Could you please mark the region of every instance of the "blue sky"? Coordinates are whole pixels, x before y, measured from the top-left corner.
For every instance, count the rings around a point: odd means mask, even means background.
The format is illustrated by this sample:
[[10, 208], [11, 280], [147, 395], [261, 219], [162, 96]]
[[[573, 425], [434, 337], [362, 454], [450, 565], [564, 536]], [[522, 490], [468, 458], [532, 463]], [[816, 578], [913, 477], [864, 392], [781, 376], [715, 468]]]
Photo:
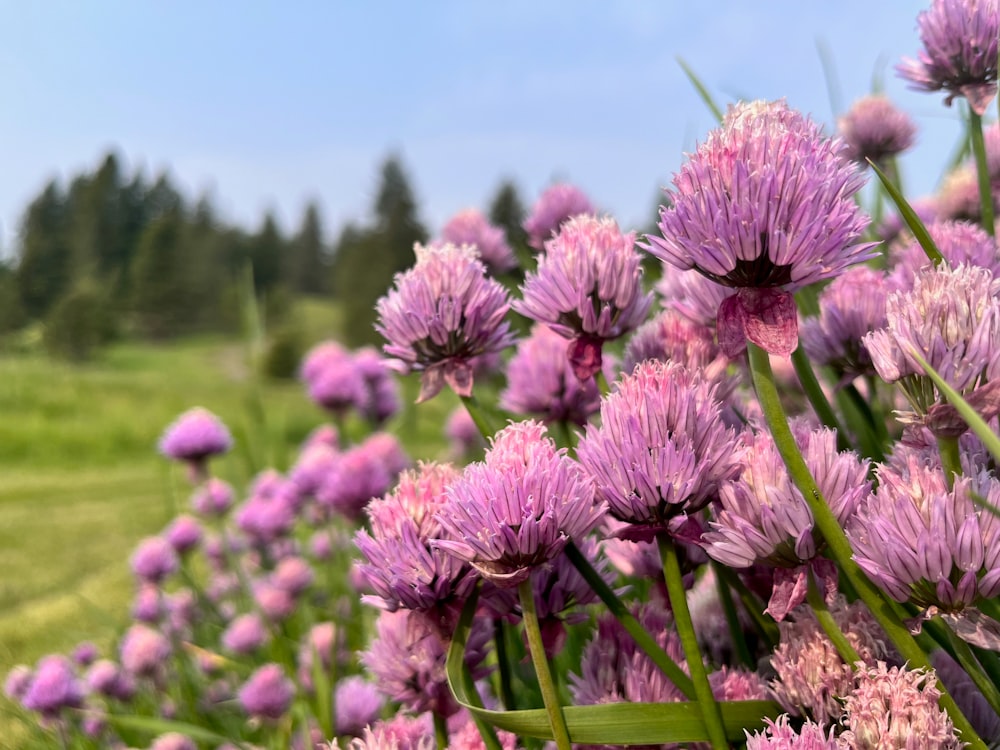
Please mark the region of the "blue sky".
[[874, 74], [881, 74], [888, 92], [920, 125], [920, 145], [902, 164], [910, 195], [931, 191], [960, 134], [957, 109], [943, 107], [942, 97], [908, 91], [891, 69], [902, 56], [913, 56], [920, 47], [914, 20], [927, 1], [732, 0], [589, 2], [449, 2], [240, 2], [93, 0], [87, 2], [7, 3], [0, 7], [3, 35], [0, 58], [5, 105], [0, 112], [2, 248], [12, 250], [22, 210], [48, 179], [92, 168], [107, 149], [116, 148], [130, 169], [170, 170], [175, 182], [191, 197], [210, 190], [225, 219], [253, 228], [270, 208], [288, 231], [298, 225], [305, 200], [315, 197], [323, 209], [329, 235], [348, 219], [364, 219], [372, 198], [379, 163], [390, 151], [401, 155], [417, 193], [424, 221], [434, 230], [461, 207], [484, 206], [503, 177], [513, 178], [528, 205], [554, 179], [572, 180], [629, 229], [651, 217], [657, 193], [714, 122], [675, 61], [681, 55], [720, 99], [786, 97], [790, 104], [831, 125], [834, 118], [816, 44], [826, 45], [833, 59], [842, 107], [870, 90]]

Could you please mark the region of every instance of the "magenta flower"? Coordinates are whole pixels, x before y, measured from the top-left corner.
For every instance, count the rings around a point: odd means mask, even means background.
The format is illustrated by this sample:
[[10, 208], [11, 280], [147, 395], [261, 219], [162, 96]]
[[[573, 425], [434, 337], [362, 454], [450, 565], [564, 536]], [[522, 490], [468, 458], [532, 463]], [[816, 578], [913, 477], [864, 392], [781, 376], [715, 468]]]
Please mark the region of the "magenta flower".
[[1000, 33], [1000, 17], [997, 0], [932, 0], [931, 7], [918, 15], [917, 23], [924, 48], [918, 52], [918, 60], [905, 58], [896, 68], [899, 75], [910, 82], [911, 88], [929, 92], [942, 90], [948, 93], [944, 101], [948, 106], [957, 95], [965, 97], [974, 111], [981, 116], [997, 91], [998, 57], [998, 37]]
[[184, 554], [192, 550], [200, 543], [202, 536], [202, 529], [200, 523], [190, 515], [182, 514], [175, 518], [164, 532], [164, 537], [177, 554]]
[[736, 288], [738, 293], [724, 301], [718, 311], [718, 339], [726, 355], [736, 356], [748, 339], [773, 354], [788, 355], [797, 347], [797, 311], [791, 292], [817, 281], [833, 278], [849, 266], [873, 257], [872, 245], [859, 242], [869, 220], [852, 199], [866, 181], [859, 167], [843, 157], [841, 142], [823, 137], [819, 126], [781, 101], [768, 103], [759, 101], [731, 106], [720, 129], [713, 131], [673, 179], [674, 189], [666, 191], [668, 206], [661, 207], [659, 227], [662, 236], [648, 236], [647, 250], [661, 260], [683, 269], [694, 269], [717, 283]]
[[734, 296], [737, 292], [734, 288], [717, 283], [699, 273], [690, 273], [664, 261], [661, 265], [661, 278], [656, 282], [655, 290], [661, 299], [663, 308], [677, 313], [694, 324], [710, 328], [714, 337], [719, 308], [726, 298]]
[[457, 246], [466, 245], [474, 246], [487, 269], [495, 275], [512, 269], [517, 263], [512, 250], [508, 244], [503, 229], [489, 223], [486, 217], [478, 209], [470, 208], [461, 211], [452, 217], [441, 230], [441, 239], [443, 243], [449, 243]]
[[436, 516], [448, 538], [433, 540], [432, 545], [470, 563], [485, 579], [503, 587], [512, 587], [527, 579], [534, 567], [554, 559], [570, 540], [577, 540], [597, 525], [604, 513], [604, 506], [595, 504], [593, 485], [581, 467], [549, 438], [543, 425], [530, 421], [508, 425], [495, 436], [483, 462], [470, 464], [448, 490], [448, 499]]
[[26, 709], [38, 712], [47, 717], [56, 717], [63, 709], [80, 707], [84, 696], [83, 688], [69, 659], [61, 655], [52, 654], [44, 657], [39, 661], [23, 694], [22, 703]]
[[916, 278], [912, 290], [889, 294], [886, 305], [887, 326], [867, 335], [863, 340], [878, 373], [887, 382], [898, 382], [912, 408], [910, 412], [897, 413], [897, 418], [906, 423], [924, 423], [936, 434], [960, 435], [968, 427], [939, 394], [913, 355], [918, 352], [951, 387], [965, 395], [986, 420], [1000, 412], [1000, 401], [995, 394], [1000, 364], [1000, 282], [987, 269], [960, 265], [956, 270], [942, 267], [925, 268]]
[[879, 467], [878, 491], [862, 504], [847, 530], [858, 564], [878, 586], [897, 601], [910, 601], [921, 607], [936, 607], [946, 613], [960, 613], [975, 606], [981, 599], [991, 599], [1000, 593], [1000, 518], [980, 506], [979, 501], [1000, 508], [1000, 482], [986, 472], [970, 477], [955, 477], [952, 490], [947, 488], [943, 473], [939, 467], [930, 468], [914, 451], [907, 459]]
[[797, 730], [789, 724], [789, 714], [783, 714], [774, 720], [768, 717], [764, 719], [766, 725], [764, 729], [751, 735], [747, 731], [746, 750], [843, 750], [843, 747], [834, 736], [834, 728], [825, 729], [822, 725], [807, 721]]
[[123, 636], [120, 646], [120, 654], [122, 666], [130, 675], [145, 677], [155, 675], [161, 671], [172, 651], [169, 641], [162, 633], [144, 624], [139, 623], [131, 626]]
[[238, 697], [241, 705], [246, 713], [256, 718], [275, 720], [279, 719], [287, 713], [295, 696], [295, 685], [285, 674], [284, 670], [279, 664], [271, 663], [258, 668], [243, 685], [239, 690]]
[[605, 398], [601, 408], [601, 427], [590, 425], [577, 450], [581, 462], [594, 479], [598, 497], [607, 503], [611, 515], [632, 525], [621, 533], [628, 538], [647, 539], [668, 531], [715, 499], [722, 483], [739, 475], [742, 449], [733, 432], [722, 423], [720, 403], [715, 399], [716, 386], [679, 364], [648, 360], [638, 364], [632, 374], [622, 378], [615, 393]]
[[509, 297], [500, 283], [485, 276], [485, 268], [472, 248], [451, 246], [423, 247], [416, 245], [416, 266], [395, 277], [395, 287], [377, 302], [378, 322], [375, 329], [387, 339], [386, 353], [399, 359], [408, 370], [422, 371], [421, 392], [417, 402], [433, 398], [446, 382], [458, 395], [471, 396], [474, 357], [501, 351], [514, 342], [505, 319], [509, 306]]
[[[500, 406], [515, 414], [542, 419], [547, 423], [563, 421], [582, 426], [600, 408], [600, 392], [593, 377], [582, 380], [576, 376], [567, 357], [568, 341], [547, 326], [536, 323], [532, 328], [530, 336], [521, 340], [507, 367], [507, 385], [500, 395]], [[604, 367], [606, 380], [614, 380], [607, 363]]]
[[215, 477], [210, 477], [206, 482], [196, 489], [191, 498], [192, 508], [201, 515], [212, 517], [219, 517], [225, 515], [234, 502], [234, 491], [231, 485], [224, 481]]
[[580, 189], [568, 184], [555, 184], [546, 189], [534, 205], [530, 215], [524, 222], [523, 226], [528, 235], [528, 245], [540, 251], [544, 249], [546, 241], [559, 231], [565, 221], [577, 215], [594, 215], [596, 212], [589, 199]]
[[450, 603], [456, 597], [463, 600], [474, 582], [467, 564], [450, 554], [432, 545], [432, 540], [443, 538], [445, 533], [435, 514], [446, 503], [446, 492], [459, 476], [458, 471], [448, 464], [421, 464], [416, 471], [405, 472], [391, 494], [372, 501], [366, 509], [371, 531], [359, 530], [355, 536], [355, 543], [367, 562], [358, 564], [358, 569], [376, 595], [361, 598], [369, 604], [393, 611], [399, 608], [427, 610]]
[[523, 299], [513, 303], [514, 310], [529, 318], [546, 324], [572, 343], [567, 354], [579, 380], [591, 379], [601, 368], [601, 351], [603, 343], [631, 332], [643, 322], [652, 304], [652, 294], [644, 292], [641, 281], [641, 258], [635, 247], [635, 233], [622, 234], [613, 219], [579, 216], [565, 222], [557, 235], [546, 243], [547, 253], [541, 257], [536, 272], [528, 273], [522, 286]]
[[904, 747], [908, 750], [958, 750], [966, 745], [959, 738], [949, 716], [937, 703], [941, 695], [934, 671], [913, 670], [879, 663], [857, 671], [855, 689], [845, 696], [843, 708], [845, 729], [839, 737], [850, 748], [875, 747]]
[[395, 415], [399, 411], [400, 405], [399, 389], [395, 374], [392, 370], [388, 361], [384, 358], [372, 347], [364, 347], [354, 352], [354, 364], [363, 377], [368, 394], [367, 407], [361, 413], [373, 425], [380, 426]]
[[877, 164], [908, 149], [913, 145], [916, 133], [916, 127], [909, 115], [896, 107], [885, 95], [873, 94], [857, 100], [846, 114], [837, 120], [838, 131], [845, 144], [845, 156], [863, 164], [869, 159]]
[[[935, 204], [935, 217], [940, 220], [954, 220], [980, 223], [982, 219], [982, 207], [978, 184], [976, 168], [973, 163], [963, 163], [946, 175], [937, 193]], [[994, 197], [994, 208], [997, 207], [998, 198]]]
[[890, 288], [884, 273], [868, 266], [857, 266], [849, 269], [825, 288], [819, 295], [819, 316], [804, 319], [800, 331], [801, 342], [812, 363], [831, 367], [845, 382], [861, 375], [875, 375], [869, 352], [862, 343], [863, 337], [872, 331], [884, 327], [886, 323], [886, 301]]
[[204, 408], [196, 407], [182, 414], [167, 427], [159, 442], [159, 452], [170, 459], [188, 463], [194, 480], [204, 480], [204, 466], [208, 458], [227, 452], [232, 446], [232, 438], [228, 430], [219, 418]]
[[341, 680], [337, 685], [335, 690], [336, 730], [339, 736], [357, 736], [362, 734], [365, 728], [376, 720], [381, 712], [384, 702], [375, 685], [358, 675], [354, 675]]
[[362, 444], [351, 448], [338, 456], [315, 493], [316, 499], [321, 506], [331, 510], [351, 521], [360, 520], [365, 508], [371, 500], [384, 494], [392, 484], [393, 478], [379, 454]]
[[225, 649], [236, 654], [252, 654], [268, 641], [270, 636], [266, 626], [260, 616], [255, 613], [244, 613], [231, 621], [222, 635], [221, 642]]
[[131, 558], [131, 564], [134, 575], [141, 581], [156, 584], [161, 583], [178, 569], [179, 563], [174, 547], [165, 539], [161, 537], [148, 537], [138, 545]]
[[362, 735], [351, 740], [347, 750], [435, 750], [435, 741], [429, 713], [416, 717], [411, 717], [399, 712], [389, 721], [381, 720], [364, 729]]

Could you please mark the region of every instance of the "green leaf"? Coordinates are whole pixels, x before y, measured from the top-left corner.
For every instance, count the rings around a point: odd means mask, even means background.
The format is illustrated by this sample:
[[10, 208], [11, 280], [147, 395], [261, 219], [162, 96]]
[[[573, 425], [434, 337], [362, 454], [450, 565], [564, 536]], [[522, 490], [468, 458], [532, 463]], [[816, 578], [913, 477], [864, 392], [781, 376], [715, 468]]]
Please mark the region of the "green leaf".
[[910, 230], [921, 246], [928, 258], [937, 266], [945, 262], [943, 257], [930, 236], [925, 226], [919, 217], [897, 188], [885, 174], [871, 159], [866, 159], [872, 168], [898, 209], [901, 216]]
[[109, 714], [106, 718], [110, 724], [116, 727], [130, 729], [146, 733], [152, 736], [173, 732], [179, 733], [197, 741], [216, 743], [232, 743], [245, 750], [248, 746], [240, 741], [217, 733], [197, 725], [155, 717]]
[[[572, 742], [588, 744], [656, 744], [708, 741], [708, 736], [703, 724], [700, 708], [696, 702], [658, 703], [623, 703], [586, 706], [564, 706], [563, 710]], [[475, 592], [466, 603], [452, 640], [447, 659], [447, 677], [456, 700], [480, 722], [527, 737], [549, 740], [553, 738], [546, 711], [542, 708], [512, 711], [495, 711], [485, 709], [464, 661], [464, 650], [475, 612], [477, 597]], [[764, 718], [777, 716], [782, 709], [773, 701], [720, 702], [725, 733], [728, 739], [735, 742], [745, 740], [744, 729], [754, 730], [762, 727]]]
[[720, 107], [716, 103], [711, 95], [700, 79], [681, 57], [676, 57], [677, 61], [680, 66], [706, 105], [718, 121], [721, 123], [723, 119], [723, 113]]

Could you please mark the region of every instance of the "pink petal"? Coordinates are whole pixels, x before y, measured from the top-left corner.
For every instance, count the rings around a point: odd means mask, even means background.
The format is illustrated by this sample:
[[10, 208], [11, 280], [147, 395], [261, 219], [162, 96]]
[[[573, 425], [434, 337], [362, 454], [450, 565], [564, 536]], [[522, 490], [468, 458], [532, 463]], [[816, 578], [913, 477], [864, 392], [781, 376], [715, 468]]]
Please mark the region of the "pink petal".
[[730, 358], [734, 358], [741, 354], [746, 348], [746, 314], [737, 294], [724, 299], [720, 305], [717, 316], [717, 334], [720, 347], [725, 355]]
[[745, 311], [745, 334], [748, 339], [769, 353], [787, 357], [798, 347], [798, 311], [792, 294], [782, 290], [770, 288], [740, 288], [736, 296]]

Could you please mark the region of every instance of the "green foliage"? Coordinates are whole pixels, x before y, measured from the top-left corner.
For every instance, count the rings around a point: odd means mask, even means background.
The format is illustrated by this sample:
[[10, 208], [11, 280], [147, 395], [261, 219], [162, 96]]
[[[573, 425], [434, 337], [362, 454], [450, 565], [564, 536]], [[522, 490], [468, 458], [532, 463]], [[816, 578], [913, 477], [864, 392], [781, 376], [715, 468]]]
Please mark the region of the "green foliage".
[[294, 378], [297, 374], [304, 351], [301, 330], [293, 324], [286, 324], [278, 329], [268, 338], [261, 364], [262, 373], [270, 378], [287, 379]]
[[324, 244], [322, 224], [318, 206], [311, 202], [307, 207], [301, 226], [297, 234], [289, 244], [286, 251], [286, 265], [284, 277], [295, 291], [310, 294], [319, 294], [327, 291], [328, 269], [328, 253]]
[[44, 332], [44, 344], [50, 354], [70, 361], [81, 362], [91, 358], [96, 349], [113, 338], [113, 322], [106, 296], [93, 282], [84, 281], [59, 300], [48, 317]]
[[22, 224], [22, 240], [20, 256], [16, 274], [16, 282], [22, 305], [29, 315], [36, 318], [43, 317], [68, 287], [72, 274], [70, 249], [66, 239], [66, 213], [65, 198], [56, 182], [50, 182], [39, 196], [27, 208]]
[[506, 180], [501, 183], [489, 205], [488, 216], [491, 223], [501, 228], [505, 231], [508, 244], [516, 251], [521, 248], [527, 248], [527, 234], [522, 226], [525, 218], [525, 209], [522, 203], [515, 184], [511, 180]]
[[184, 247], [181, 242], [183, 231], [182, 216], [175, 211], [163, 215], [151, 223], [142, 234], [131, 269], [131, 306], [139, 331], [152, 338], [163, 338], [176, 335], [192, 327], [197, 309], [192, 303], [193, 289], [193, 274]]

